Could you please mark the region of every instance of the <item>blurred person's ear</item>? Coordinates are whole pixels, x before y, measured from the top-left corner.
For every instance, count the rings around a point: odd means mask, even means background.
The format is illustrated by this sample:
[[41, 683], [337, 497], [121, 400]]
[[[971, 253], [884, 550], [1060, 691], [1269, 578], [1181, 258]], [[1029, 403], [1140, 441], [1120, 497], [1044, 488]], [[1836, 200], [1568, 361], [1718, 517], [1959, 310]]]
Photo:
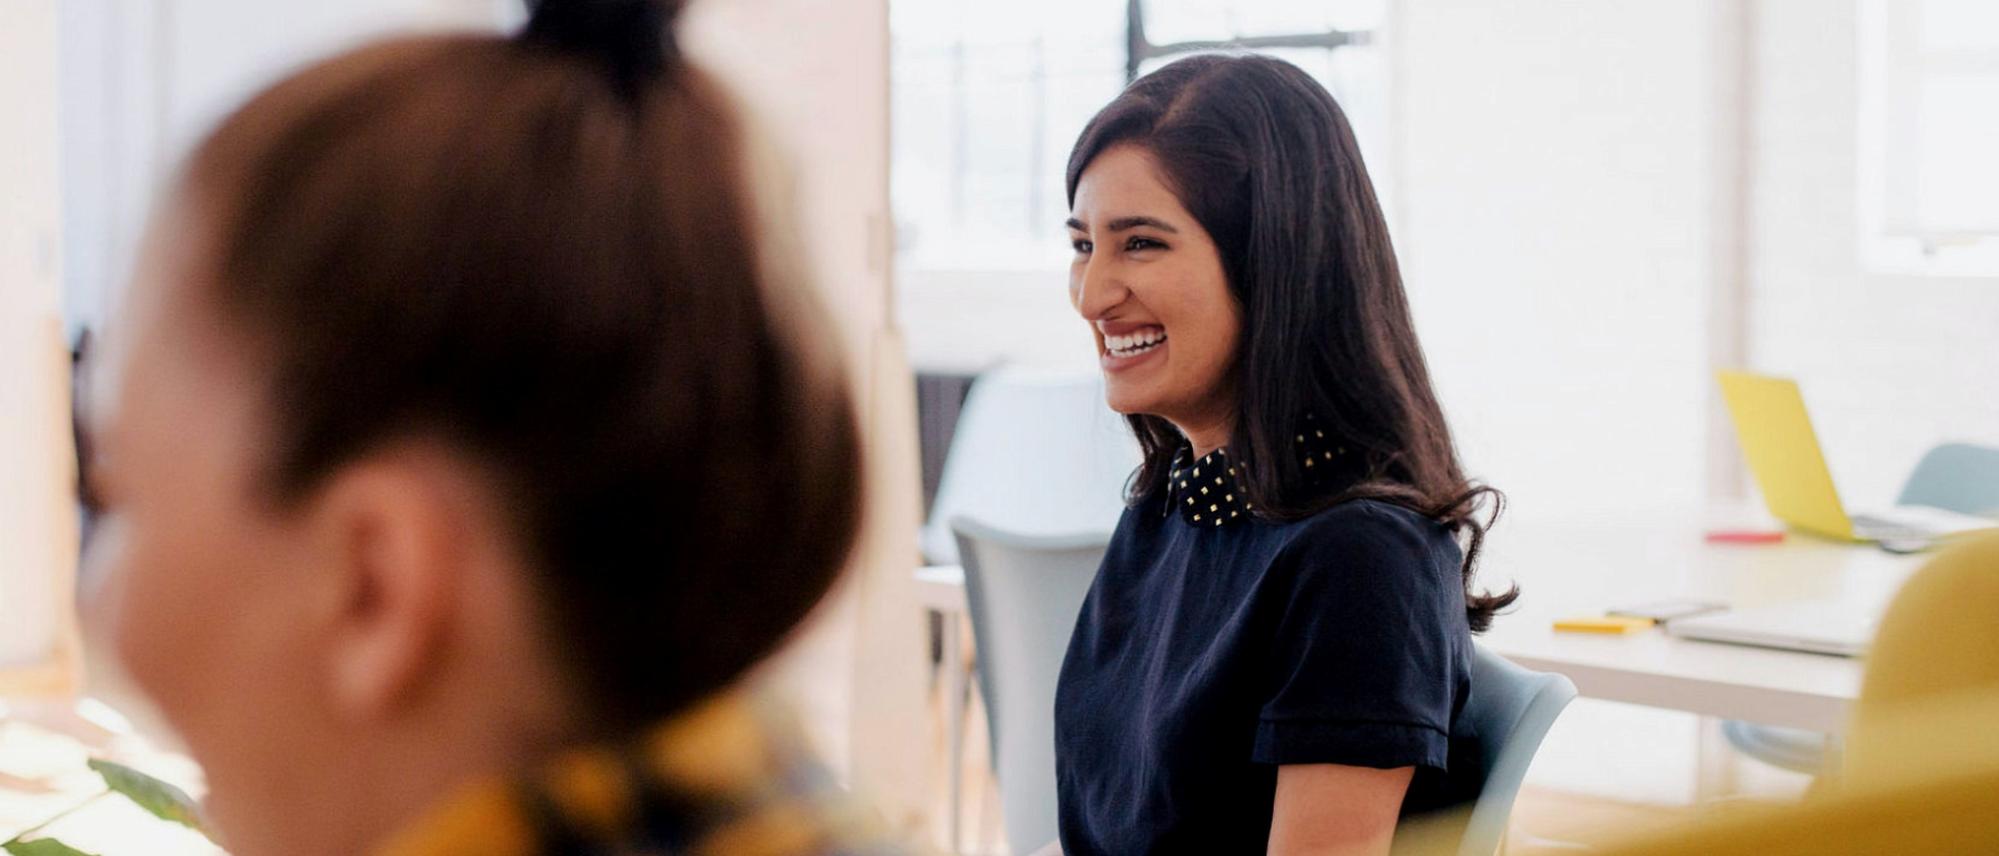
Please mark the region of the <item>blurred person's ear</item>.
[[463, 627], [467, 605], [478, 599], [472, 579], [492, 553], [480, 540], [498, 530], [480, 517], [485, 513], [484, 490], [463, 464], [433, 450], [403, 449], [359, 459], [331, 477], [311, 510], [324, 579], [323, 615], [326, 692], [336, 715], [356, 721], [389, 717], [420, 699], [426, 687], [438, 682], [452, 636]]

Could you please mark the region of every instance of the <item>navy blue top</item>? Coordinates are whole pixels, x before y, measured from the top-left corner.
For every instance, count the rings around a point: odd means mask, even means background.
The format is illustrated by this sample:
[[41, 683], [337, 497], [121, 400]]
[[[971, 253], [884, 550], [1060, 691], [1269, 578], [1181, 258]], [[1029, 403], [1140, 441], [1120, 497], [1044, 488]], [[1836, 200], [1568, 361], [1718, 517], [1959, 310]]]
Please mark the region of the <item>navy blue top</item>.
[[1410, 509], [1371, 500], [1348, 501], [1296, 522], [1258, 520], [1234, 490], [1233, 472], [1219, 453], [1175, 472], [1170, 489], [1126, 510], [1082, 609], [1060, 674], [1055, 713], [1060, 836], [1065, 856], [1156, 853], [1261, 853], [1267, 847], [1278, 765], [1328, 763], [1379, 768], [1416, 767], [1402, 816], [1462, 803], [1476, 794], [1478, 762], [1471, 741], [1449, 738], [1470, 688], [1471, 646], [1456, 539], [1442, 526]]

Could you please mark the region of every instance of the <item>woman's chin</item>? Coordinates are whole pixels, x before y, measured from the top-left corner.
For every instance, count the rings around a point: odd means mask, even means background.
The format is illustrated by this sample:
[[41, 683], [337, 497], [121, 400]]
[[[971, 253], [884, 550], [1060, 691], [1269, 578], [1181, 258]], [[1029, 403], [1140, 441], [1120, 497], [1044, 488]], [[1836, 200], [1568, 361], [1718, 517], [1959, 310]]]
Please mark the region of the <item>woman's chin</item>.
[[1155, 403], [1157, 396], [1148, 394], [1145, 390], [1130, 388], [1135, 385], [1121, 383], [1115, 379], [1106, 379], [1106, 403], [1109, 409], [1121, 415], [1129, 416], [1150, 415], [1156, 413]]

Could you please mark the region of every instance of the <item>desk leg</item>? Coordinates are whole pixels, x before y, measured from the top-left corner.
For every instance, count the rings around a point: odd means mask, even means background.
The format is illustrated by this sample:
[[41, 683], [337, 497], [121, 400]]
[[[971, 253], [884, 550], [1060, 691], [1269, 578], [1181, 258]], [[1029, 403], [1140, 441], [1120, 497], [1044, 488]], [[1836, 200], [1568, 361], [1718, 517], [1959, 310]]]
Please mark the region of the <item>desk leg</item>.
[[1845, 779], [1845, 768], [1844, 737], [1837, 734], [1829, 733], [1824, 736], [1822, 770], [1817, 781], [1813, 783], [1812, 790], [1817, 790], [1823, 787], [1837, 786]]
[[961, 854], [963, 750], [967, 693], [967, 682], [962, 639], [962, 613], [952, 610], [942, 612], [942, 668], [944, 672], [944, 691], [946, 695], [949, 815], [947, 822], [948, 852], [954, 856]]
[[1736, 753], [1723, 730], [1723, 719], [1711, 716], [1700, 716], [1698, 725], [1695, 803], [1700, 806], [1713, 800], [1734, 795], [1740, 789], [1736, 777]]

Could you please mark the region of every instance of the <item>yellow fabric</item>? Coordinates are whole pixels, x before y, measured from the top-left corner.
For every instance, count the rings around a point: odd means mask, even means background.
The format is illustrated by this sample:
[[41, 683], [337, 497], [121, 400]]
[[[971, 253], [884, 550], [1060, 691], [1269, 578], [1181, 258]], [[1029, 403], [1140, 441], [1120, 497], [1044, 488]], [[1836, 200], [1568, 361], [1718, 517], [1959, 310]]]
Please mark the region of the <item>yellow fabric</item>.
[[728, 696], [701, 706], [657, 732], [647, 743], [646, 753], [652, 765], [677, 788], [704, 796], [748, 791], [772, 775], [761, 748], [766, 738], [745, 698]]
[[1881, 622], [1863, 685], [1861, 711], [1944, 693], [1999, 686], [1999, 534], [1981, 534], [1943, 552], [1921, 570], [1898, 593]]
[[532, 856], [533, 833], [515, 804], [514, 795], [500, 781], [473, 786], [429, 814], [423, 821], [400, 834], [378, 850], [379, 856]]
[[1969, 772], [1933, 775], [1921, 781], [1880, 791], [1848, 792], [1781, 809], [1740, 811], [1709, 818], [1690, 827], [1599, 850], [1600, 856], [1657, 856], [1689, 854], [1712, 856], [1854, 856], [1861, 854], [1999, 854], [1999, 824], [1993, 812], [1999, 809], [1999, 766]]
[[546, 791], [559, 810], [590, 835], [601, 838], [614, 836], [617, 830], [628, 828], [633, 822], [634, 807], [638, 798], [621, 768], [622, 762], [614, 752], [595, 750], [574, 753], [551, 764], [545, 778]]
[[1880, 626], [1847, 739], [1846, 764], [1837, 788], [1793, 806], [1732, 812], [1601, 851], [1618, 856], [1696, 853], [1706, 856], [1999, 853], [1999, 536], [1982, 536], [1942, 554], [1914, 576], [1896, 598]]
[[[892, 854], [900, 851], [883, 837], [875, 817], [848, 802], [824, 772], [806, 760], [794, 724], [776, 704], [730, 692], [708, 701], [624, 747], [588, 747], [563, 755], [524, 780], [480, 782], [451, 797], [376, 851], [379, 856], [537, 856], [553, 852], [686, 853], [696, 856], [805, 856], [809, 854]], [[671, 835], [672, 840], [653, 840], [652, 835]]]

